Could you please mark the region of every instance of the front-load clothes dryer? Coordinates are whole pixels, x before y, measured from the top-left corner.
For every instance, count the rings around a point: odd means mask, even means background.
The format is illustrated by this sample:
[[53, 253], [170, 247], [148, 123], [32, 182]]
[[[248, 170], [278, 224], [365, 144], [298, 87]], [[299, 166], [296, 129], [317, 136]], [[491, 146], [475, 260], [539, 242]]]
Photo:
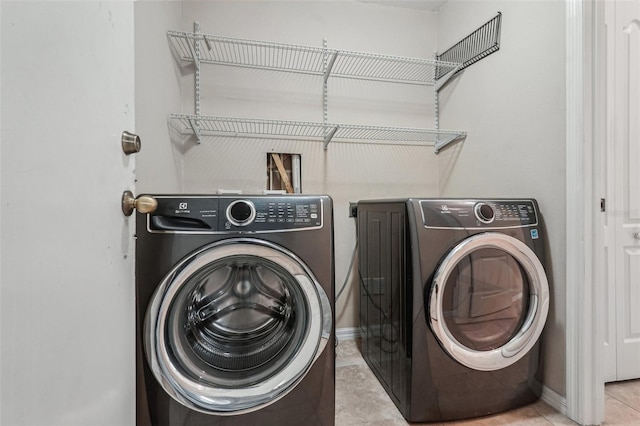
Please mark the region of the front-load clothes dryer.
[[335, 415], [334, 322], [334, 254], [332, 200], [327, 196], [227, 196], [155, 195], [158, 206], [151, 214], [137, 213], [136, 273], [137, 341], [137, 405], [138, 425], [169, 426], [222, 425], [333, 425]]
[[483, 416], [515, 408], [535, 401], [540, 396], [542, 368], [539, 339], [546, 321], [549, 305], [549, 286], [543, 266], [545, 239], [537, 203], [533, 200], [406, 199], [394, 200], [360, 201], [357, 210], [358, 222], [362, 348], [363, 357], [406, 419], [413, 422], [443, 421]]

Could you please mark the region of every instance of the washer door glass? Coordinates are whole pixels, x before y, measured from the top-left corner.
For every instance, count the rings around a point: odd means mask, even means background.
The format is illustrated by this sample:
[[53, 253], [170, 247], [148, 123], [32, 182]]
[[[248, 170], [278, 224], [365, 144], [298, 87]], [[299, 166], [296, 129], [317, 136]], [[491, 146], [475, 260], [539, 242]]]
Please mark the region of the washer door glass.
[[211, 245], [186, 258], [164, 279], [152, 298], [145, 321], [145, 348], [152, 371], [165, 390], [175, 399], [189, 408], [210, 414], [229, 415], [246, 413], [270, 404], [285, 395], [301, 380], [324, 348], [331, 332], [332, 316], [328, 298], [311, 273], [296, 256], [275, 245], [257, 240], [237, 239]]
[[549, 299], [548, 283], [543, 267], [534, 252], [522, 242], [507, 235], [495, 233], [476, 234], [465, 240], [448, 253], [435, 273], [429, 296], [430, 324], [442, 346], [452, 357], [465, 366], [478, 370], [487, 371], [503, 368], [514, 363], [528, 352], [539, 338], [547, 318]]

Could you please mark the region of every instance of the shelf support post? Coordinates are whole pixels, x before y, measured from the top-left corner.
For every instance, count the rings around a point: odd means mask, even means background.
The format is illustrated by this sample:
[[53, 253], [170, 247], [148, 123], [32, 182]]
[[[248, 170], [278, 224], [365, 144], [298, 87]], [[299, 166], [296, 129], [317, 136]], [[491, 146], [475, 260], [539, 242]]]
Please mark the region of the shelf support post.
[[433, 90], [434, 102], [434, 126], [435, 130], [439, 130], [439, 94], [438, 90]]
[[[325, 77], [323, 83], [323, 125], [325, 125], [325, 130], [328, 120], [328, 87], [327, 78], [330, 71], [330, 67], [333, 63], [333, 60], [330, 66], [328, 63], [327, 40], [325, 37], [323, 40], [324, 55], [323, 58], [323, 63], [324, 73]], [[325, 142], [325, 150], [327, 144]], [[326, 139], [326, 133], [325, 135], [325, 141]]]
[[324, 150], [327, 150], [329, 144], [338, 129], [338, 125], [329, 130], [328, 121], [328, 77], [335, 60], [335, 54], [329, 62], [327, 47], [327, 39], [323, 38], [323, 45], [324, 52], [323, 61], [323, 69], [324, 73], [323, 86], [323, 112], [324, 140]]
[[[194, 80], [194, 105], [195, 115], [199, 117], [200, 115], [200, 38], [200, 25], [197, 20], [194, 24], [194, 32], [196, 36], [194, 39], [194, 61], [195, 65]], [[199, 123], [197, 120], [194, 122], [190, 122], [195, 134], [197, 138], [197, 143], [201, 143], [201, 135], [199, 129]]]

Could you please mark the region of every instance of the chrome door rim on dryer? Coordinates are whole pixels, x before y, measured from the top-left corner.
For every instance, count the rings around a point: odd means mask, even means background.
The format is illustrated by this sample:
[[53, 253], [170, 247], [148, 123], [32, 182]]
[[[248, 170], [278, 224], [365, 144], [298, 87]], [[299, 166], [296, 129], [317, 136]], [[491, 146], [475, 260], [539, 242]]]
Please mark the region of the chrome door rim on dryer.
[[[277, 245], [266, 241], [243, 238], [236, 238], [213, 243], [198, 250], [179, 262], [164, 278], [152, 297], [145, 319], [145, 352], [154, 376], [170, 396], [188, 408], [208, 414], [223, 415], [238, 415], [258, 410], [279, 400], [295, 387], [305, 376], [317, 358], [324, 350], [331, 333], [332, 317], [330, 301], [313, 274], [296, 255]], [[294, 322], [305, 329], [293, 330], [288, 340], [299, 340], [286, 342], [272, 357], [251, 370], [245, 367], [240, 374], [225, 374], [225, 368], [218, 368], [201, 359], [187, 342], [181, 329], [190, 326], [174, 316], [182, 311], [175, 307], [181, 297], [185, 306], [185, 296], [193, 299], [203, 285], [203, 274], [208, 274], [206, 267], [214, 268], [223, 261], [241, 258], [243, 262], [257, 261], [261, 266], [274, 269], [285, 281], [291, 294], [291, 306], [279, 306], [282, 311], [296, 309]], [[240, 304], [226, 307], [228, 312], [241, 309]], [[235, 377], [243, 377], [237, 387], [233, 386]], [[213, 302], [205, 302], [205, 308], [215, 311], [212, 306]], [[282, 340], [281, 336], [268, 336], [275, 340]], [[273, 307], [260, 306], [262, 312]], [[213, 316], [222, 309], [206, 314]], [[198, 314], [189, 306], [192, 316]], [[236, 294], [243, 291], [236, 287]]]
[[[543, 266], [534, 252], [524, 243], [510, 236], [493, 232], [488, 232], [475, 235], [464, 240], [447, 254], [435, 272], [431, 287], [429, 299], [430, 308], [429, 323], [444, 350], [457, 361], [470, 368], [482, 371], [491, 371], [501, 369], [513, 364], [524, 356], [535, 345], [543, 330], [547, 318], [549, 306], [549, 286]], [[489, 350], [478, 351], [470, 348], [456, 339], [447, 326], [443, 306], [444, 291], [449, 277], [460, 261], [475, 251], [485, 248], [496, 249], [504, 252], [513, 257], [527, 275], [529, 284], [529, 305], [522, 325], [515, 334], [502, 346]]]

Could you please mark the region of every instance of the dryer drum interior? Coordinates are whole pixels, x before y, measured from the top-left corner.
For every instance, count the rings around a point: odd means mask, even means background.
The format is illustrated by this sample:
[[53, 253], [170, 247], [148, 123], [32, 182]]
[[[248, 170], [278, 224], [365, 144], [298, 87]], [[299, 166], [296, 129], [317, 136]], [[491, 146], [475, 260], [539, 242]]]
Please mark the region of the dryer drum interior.
[[468, 348], [480, 351], [493, 350], [506, 344], [522, 326], [529, 305], [528, 282], [519, 264], [507, 253], [494, 249], [485, 249], [480, 252], [472, 253], [458, 263], [443, 286], [443, 316], [446, 327], [453, 338]]

